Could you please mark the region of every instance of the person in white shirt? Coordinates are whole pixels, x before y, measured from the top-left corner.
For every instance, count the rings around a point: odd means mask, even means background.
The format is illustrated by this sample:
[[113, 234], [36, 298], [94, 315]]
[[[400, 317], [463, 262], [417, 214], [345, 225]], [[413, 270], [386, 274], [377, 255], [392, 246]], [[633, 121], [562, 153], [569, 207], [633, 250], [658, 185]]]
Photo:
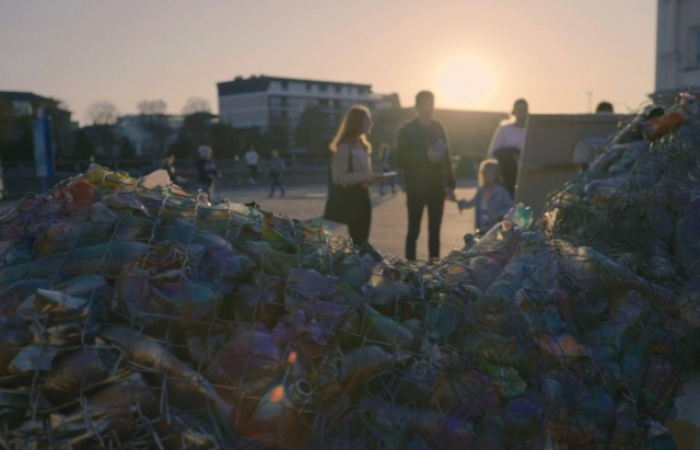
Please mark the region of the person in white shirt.
[[515, 118], [514, 122], [502, 125], [495, 132], [488, 150], [488, 157], [497, 159], [499, 163], [503, 186], [513, 198], [514, 197], [517, 174], [518, 160], [523, 148], [525, 139], [525, 129], [528, 113], [528, 104], [526, 100], [522, 99], [518, 99], [514, 103], [512, 114]]
[[251, 146], [245, 154], [246, 163], [249, 169], [249, 180], [250, 184], [257, 184], [258, 169], [257, 168], [258, 164], [259, 156], [255, 148]]

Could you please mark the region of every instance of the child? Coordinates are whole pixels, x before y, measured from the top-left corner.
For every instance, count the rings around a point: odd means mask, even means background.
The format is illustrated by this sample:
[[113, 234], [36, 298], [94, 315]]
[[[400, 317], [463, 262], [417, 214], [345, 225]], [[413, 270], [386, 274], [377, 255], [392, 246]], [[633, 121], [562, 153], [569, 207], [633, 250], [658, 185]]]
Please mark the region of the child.
[[284, 197], [285, 191], [280, 181], [280, 178], [285, 169], [285, 164], [281, 157], [279, 156], [279, 152], [276, 150], [272, 150], [271, 154], [271, 158], [269, 164], [269, 175], [272, 180], [271, 190], [268, 198], [273, 198], [276, 189], [278, 186], [281, 192], [281, 196]]
[[513, 200], [507, 191], [496, 182], [499, 169], [498, 161], [494, 159], [487, 159], [481, 163], [479, 170], [479, 187], [474, 198], [470, 201], [463, 199], [458, 202], [460, 212], [464, 209], [475, 207], [475, 227], [478, 233], [485, 233], [495, 225], [500, 222], [513, 205]]

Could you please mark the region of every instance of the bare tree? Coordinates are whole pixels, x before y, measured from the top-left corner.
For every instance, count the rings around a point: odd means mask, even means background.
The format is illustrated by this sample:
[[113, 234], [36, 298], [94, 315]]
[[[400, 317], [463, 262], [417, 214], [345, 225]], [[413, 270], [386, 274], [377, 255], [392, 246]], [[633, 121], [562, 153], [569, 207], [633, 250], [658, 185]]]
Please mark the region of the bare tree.
[[137, 107], [140, 113], [140, 125], [145, 131], [149, 133], [151, 139], [150, 146], [151, 155], [155, 158], [163, 157], [168, 138], [172, 131], [168, 124], [166, 113], [167, 109], [167, 104], [162, 100], [145, 100], [138, 103]]
[[209, 113], [211, 112], [211, 106], [209, 101], [205, 99], [197, 97], [191, 97], [186, 101], [185, 105], [182, 110], [182, 115], [187, 115], [204, 112]]
[[116, 156], [114, 133], [114, 128], [118, 120], [119, 112], [114, 104], [106, 101], [96, 102], [89, 105], [86, 115], [88, 119], [96, 129], [99, 140], [98, 147], [104, 147], [107, 156]]
[[158, 99], [156, 100], [146, 100], [142, 101], [137, 104], [137, 108], [140, 114], [145, 115], [164, 115], [167, 110], [167, 104], [162, 100]]
[[90, 104], [87, 110], [86, 115], [89, 121], [94, 125], [108, 125], [112, 126], [116, 124], [119, 114], [119, 112], [115, 105], [110, 102], [104, 101], [100, 102], [94, 102]]

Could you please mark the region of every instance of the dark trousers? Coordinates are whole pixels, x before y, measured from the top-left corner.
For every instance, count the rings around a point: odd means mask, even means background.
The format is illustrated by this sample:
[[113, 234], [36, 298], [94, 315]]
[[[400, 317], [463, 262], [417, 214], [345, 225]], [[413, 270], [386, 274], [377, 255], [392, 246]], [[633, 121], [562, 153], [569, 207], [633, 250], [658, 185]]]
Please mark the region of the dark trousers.
[[370, 232], [372, 209], [369, 190], [363, 188], [358, 194], [356, 199], [354, 199], [352, 212], [348, 220], [348, 231], [354, 245], [360, 245], [366, 243], [368, 240]]
[[511, 155], [503, 155], [501, 156], [496, 156], [501, 174], [502, 181], [502, 185], [510, 194], [511, 198], [515, 198], [515, 189], [517, 180], [518, 166], [517, 160]]
[[210, 202], [213, 202], [217, 200], [216, 196], [217, 196], [215, 184], [216, 183], [212, 180], [211, 182], [207, 183], [201, 182], [199, 183], [199, 187], [203, 192], [207, 193]]
[[280, 174], [278, 173], [274, 173], [274, 172], [270, 174], [272, 181], [271, 190], [269, 195], [271, 198], [274, 194], [277, 188], [279, 188], [281, 192], [281, 195], [284, 196], [285, 192], [285, 191], [280, 181]]
[[408, 233], [406, 239], [406, 259], [411, 260], [416, 260], [416, 246], [420, 233], [423, 211], [427, 206], [428, 212], [429, 258], [437, 258], [440, 254], [440, 232], [444, 208], [445, 195], [444, 190], [434, 189], [426, 192], [407, 192], [408, 226]]
[[256, 179], [258, 175], [258, 172], [257, 165], [248, 165], [250, 177], [253, 179]]

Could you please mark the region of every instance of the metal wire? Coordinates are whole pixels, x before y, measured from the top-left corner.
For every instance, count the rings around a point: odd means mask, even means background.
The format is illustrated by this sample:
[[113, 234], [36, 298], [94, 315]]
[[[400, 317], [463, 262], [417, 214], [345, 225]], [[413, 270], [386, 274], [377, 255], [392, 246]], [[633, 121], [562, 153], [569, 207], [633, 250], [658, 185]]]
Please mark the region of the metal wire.
[[[700, 174], [700, 157], [691, 147], [700, 143], [699, 130], [688, 127], [633, 157], [632, 166], [614, 174], [601, 162], [553, 197], [548, 211], [558, 213], [542, 230], [498, 225], [475, 244], [434, 264], [414, 263], [387, 256], [380, 263], [358, 252], [348, 240], [330, 235], [320, 219], [301, 221], [233, 203], [210, 205], [202, 195], [189, 196], [172, 187], [148, 189], [135, 180], [97, 166], [41, 195], [26, 197], [16, 209], [0, 215], [0, 401], [1, 445], [7, 448], [338, 448], [538, 448], [547, 444], [581, 448], [635, 448], [648, 438], [649, 430], [672, 415], [674, 398], [687, 373], [695, 328], [690, 316], [698, 296], [688, 295], [689, 277], [663, 223], [683, 218]], [[590, 197], [584, 188], [587, 183], [617, 179], [610, 196]], [[30, 358], [29, 346], [55, 354], [48, 362]], [[633, 177], [643, 175], [653, 179], [641, 189]], [[673, 270], [658, 270], [669, 259]]]

